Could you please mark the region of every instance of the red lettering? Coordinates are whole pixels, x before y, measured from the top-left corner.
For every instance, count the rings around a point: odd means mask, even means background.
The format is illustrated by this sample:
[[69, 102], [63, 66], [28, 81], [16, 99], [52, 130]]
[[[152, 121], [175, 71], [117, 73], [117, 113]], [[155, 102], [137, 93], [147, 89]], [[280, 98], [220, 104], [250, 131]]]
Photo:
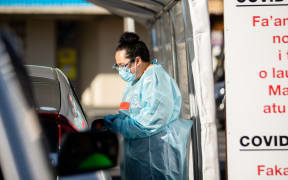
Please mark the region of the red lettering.
[[[278, 56], [279, 61], [283, 60], [282, 59], [281, 49], [280, 51], [279, 49], [278, 53], [279, 51]], [[274, 69], [274, 68], [273, 67], [273, 69]]]
[[281, 86], [279, 85], [278, 84], [276, 89], [274, 89], [272, 85], [269, 85], [269, 93], [270, 97], [273, 93], [273, 95], [281, 95]]
[[288, 18], [284, 18], [283, 21], [283, 26], [287, 26], [285, 25], [288, 24], [287, 22], [286, 24], [286, 20], [288, 23]]
[[288, 42], [288, 35], [278, 36], [280, 35], [274, 35], [273, 38], [273, 42], [274, 44], [278, 43], [281, 44], [279, 43], [283, 43], [287, 44]]
[[[253, 27], [255, 27], [257, 22], [261, 22], [259, 20], [260, 16], [253, 16]], [[256, 20], [256, 18], [257, 18], [257, 19]]]
[[263, 70], [262, 69], [259, 73], [259, 77], [263, 79], [267, 77], [267, 71]]
[[278, 165], [275, 165], [271, 167], [267, 167], [264, 165], [257, 165], [257, 175], [260, 176], [266, 175], [267, 176], [288, 176], [288, 167], [282, 168], [284, 167], [278, 167]]
[[265, 165], [258, 165], [258, 176], [259, 176], [262, 174], [260, 173], [264, 171], [264, 169], [260, 169], [265, 167]]
[[286, 105], [278, 105], [274, 103], [271, 105], [265, 105], [263, 110], [265, 114], [266, 112], [266, 114], [269, 113], [286, 113]]
[[275, 164], [275, 175], [279, 175], [278, 174], [282, 176], [281, 169], [283, 168], [278, 168], [277, 164], [276, 166]]
[[[280, 36], [273, 36], [273, 42], [274, 44], [277, 43], [281, 43], [281, 39]], [[277, 41], [278, 39], [278, 42]]]
[[266, 175], [269, 176], [273, 176], [274, 175], [273, 170], [272, 168], [267, 168], [267, 170]]
[[284, 168], [284, 174], [282, 175], [288, 176], [288, 168]]
[[281, 22], [282, 24], [282, 22], [280, 18], [276, 18], [274, 24], [274, 26], [282, 26]]
[[281, 87], [281, 85], [277, 85], [276, 87], [272, 85], [269, 85], [268, 90], [269, 88], [269, 94], [270, 96], [275, 95], [280, 95], [287, 96], [288, 94], [288, 87]]
[[265, 105], [264, 108], [264, 113], [267, 113], [265, 114], [270, 113], [271, 113], [271, 107], [269, 105]]
[[282, 42], [287, 43], [288, 43], [288, 36], [286, 35], [282, 37]]

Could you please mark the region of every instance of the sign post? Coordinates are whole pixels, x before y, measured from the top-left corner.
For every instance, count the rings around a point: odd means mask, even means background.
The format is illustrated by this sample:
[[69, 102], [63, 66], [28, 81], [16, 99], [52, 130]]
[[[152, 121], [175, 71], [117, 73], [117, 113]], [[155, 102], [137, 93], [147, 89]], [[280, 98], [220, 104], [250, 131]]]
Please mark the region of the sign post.
[[224, 0], [225, 44], [225, 56], [227, 112], [227, 158], [228, 180], [243, 180], [288, 179], [288, 0]]

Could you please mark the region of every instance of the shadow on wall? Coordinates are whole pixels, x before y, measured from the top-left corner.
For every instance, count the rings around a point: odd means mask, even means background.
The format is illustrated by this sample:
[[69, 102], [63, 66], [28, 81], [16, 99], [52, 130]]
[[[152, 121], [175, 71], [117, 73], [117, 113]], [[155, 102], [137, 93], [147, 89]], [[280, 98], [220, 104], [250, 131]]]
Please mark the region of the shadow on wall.
[[81, 97], [83, 106], [88, 110], [87, 115], [91, 117], [92, 116], [101, 116], [110, 113], [116, 113], [122, 98], [122, 95], [126, 86], [126, 83], [120, 78], [118, 74], [114, 73], [101, 73], [103, 74], [98, 74], [92, 81], [89, 87], [85, 89]]

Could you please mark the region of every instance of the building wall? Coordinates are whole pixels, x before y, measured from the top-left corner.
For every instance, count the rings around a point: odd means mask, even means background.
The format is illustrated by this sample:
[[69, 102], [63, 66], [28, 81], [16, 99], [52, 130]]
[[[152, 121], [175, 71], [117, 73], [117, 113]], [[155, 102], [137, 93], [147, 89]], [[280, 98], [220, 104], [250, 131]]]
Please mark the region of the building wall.
[[80, 57], [81, 65], [80, 69], [81, 85], [81, 91], [85, 90], [90, 84], [97, 74], [104, 73], [113, 73], [112, 68], [111, 68], [114, 62], [114, 52], [118, 39], [123, 31], [123, 23], [122, 19], [115, 16], [100, 16], [91, 21], [81, 22], [81, 32], [80, 43], [81, 53]]
[[118, 78], [117, 74], [112, 70], [112, 66], [115, 62], [114, 58], [114, 54], [115, 48], [117, 44], [118, 39], [123, 31], [123, 19], [115, 16], [100, 16], [91, 21], [86, 21], [81, 23], [80, 52], [81, 50], [80, 61], [81, 61], [80, 66], [80, 94], [85, 93], [82, 96], [82, 100], [83, 104], [92, 106], [101, 107], [112, 107], [119, 103], [121, 99], [121, 92], [116, 91], [116, 92], [111, 91], [114, 89], [118, 89], [121, 91], [124, 89], [125, 84], [121, 83], [121, 79], [115, 81], [115, 78]]
[[31, 64], [47, 66], [52, 66], [54, 67], [56, 62], [55, 58], [56, 42], [55, 25], [55, 21], [51, 19], [43, 19], [39, 20], [35, 19], [28, 19], [26, 22], [26, 43], [25, 41], [26, 48], [25, 52], [26, 56], [26, 60], [27, 64]]
[[[73, 21], [77, 23], [77, 41], [78, 69], [77, 80], [73, 81], [76, 91], [82, 100], [84, 99], [84, 104], [93, 107], [102, 108], [114, 108], [119, 106], [126, 83], [122, 80], [120, 78], [117, 72], [112, 70], [112, 66], [115, 62], [115, 50], [119, 39], [124, 30], [124, 22], [122, 17], [111, 15], [77, 16], [77, 18], [64, 18], [56, 16], [50, 17], [41, 15], [36, 17], [28, 16], [24, 18], [19, 17], [17, 21], [20, 20], [24, 22], [25, 31], [22, 39], [25, 46], [25, 52], [27, 64], [41, 65], [46, 66], [51, 66], [55, 67], [57, 64], [56, 54], [57, 50], [57, 22]], [[148, 46], [150, 45], [149, 38], [147, 31], [142, 25], [136, 24], [135, 31]]]
[[[124, 29], [123, 18], [115, 16], [100, 16], [91, 21], [81, 22], [81, 52], [80, 59], [81, 63], [80, 72], [80, 83], [82, 98], [82, 102], [87, 105], [106, 108], [109, 107], [115, 107], [119, 106], [126, 84], [112, 68], [112, 66], [115, 62], [115, 49], [118, 43], [118, 41]], [[136, 31], [147, 45], [149, 45], [147, 30], [143, 26], [136, 24]]]

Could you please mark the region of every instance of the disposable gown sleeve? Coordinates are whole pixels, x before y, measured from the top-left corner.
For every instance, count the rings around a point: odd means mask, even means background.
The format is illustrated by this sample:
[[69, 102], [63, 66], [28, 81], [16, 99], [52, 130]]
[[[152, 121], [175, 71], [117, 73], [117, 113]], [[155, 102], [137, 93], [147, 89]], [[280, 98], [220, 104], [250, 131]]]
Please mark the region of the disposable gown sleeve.
[[[120, 131], [125, 138], [128, 139], [142, 138], [150, 136], [156, 134], [166, 127], [171, 120], [172, 116], [174, 117], [179, 116], [179, 114], [181, 103], [181, 95], [177, 92], [173, 92], [173, 87], [171, 87], [171, 83], [165, 79], [161, 81], [158, 80], [157, 76], [155, 76], [148, 81], [144, 81], [141, 87], [141, 91], [140, 95], [142, 96], [141, 101], [142, 107], [140, 113], [133, 115], [134, 119], [129, 116], [125, 114], [120, 112], [121, 115], [113, 121], [113, 129]], [[174, 106], [178, 106], [180, 108], [175, 110]], [[179, 91], [177, 87], [176, 90]]]

